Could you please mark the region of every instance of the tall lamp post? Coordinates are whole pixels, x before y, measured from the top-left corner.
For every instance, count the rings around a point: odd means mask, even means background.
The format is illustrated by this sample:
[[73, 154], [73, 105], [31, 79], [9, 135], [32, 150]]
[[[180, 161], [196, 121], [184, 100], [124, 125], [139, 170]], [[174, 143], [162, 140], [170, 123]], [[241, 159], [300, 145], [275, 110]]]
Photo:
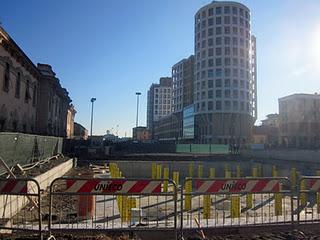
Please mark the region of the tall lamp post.
[[93, 113], [94, 103], [96, 100], [96, 98], [91, 98], [92, 107], [91, 108], [91, 124], [90, 135], [92, 138], [93, 124]]
[[137, 96], [137, 106], [136, 121], [136, 127], [138, 127], [138, 118], [139, 104], [139, 97], [141, 94], [141, 92], [137, 92], [135, 93]]

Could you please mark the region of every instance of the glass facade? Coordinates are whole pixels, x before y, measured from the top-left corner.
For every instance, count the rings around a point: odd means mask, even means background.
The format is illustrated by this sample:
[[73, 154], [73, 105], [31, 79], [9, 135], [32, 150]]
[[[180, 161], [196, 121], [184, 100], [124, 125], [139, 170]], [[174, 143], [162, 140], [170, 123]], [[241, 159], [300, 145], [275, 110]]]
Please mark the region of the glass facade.
[[183, 111], [183, 138], [186, 139], [193, 139], [194, 137], [194, 105], [190, 105], [186, 107], [185, 107]]

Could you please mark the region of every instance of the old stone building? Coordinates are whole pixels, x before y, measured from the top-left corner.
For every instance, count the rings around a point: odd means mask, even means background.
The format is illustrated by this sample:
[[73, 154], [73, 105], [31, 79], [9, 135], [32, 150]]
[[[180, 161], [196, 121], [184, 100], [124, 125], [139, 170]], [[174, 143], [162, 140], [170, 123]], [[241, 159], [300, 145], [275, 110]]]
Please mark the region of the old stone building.
[[0, 131], [5, 131], [31, 133], [35, 134], [61, 136], [64, 137], [67, 135], [67, 114], [69, 105], [71, 100], [66, 89], [62, 88], [50, 65], [44, 64], [39, 64], [36, 67], [34, 64], [3, 28], [0, 27]]
[[51, 66], [46, 64], [38, 64], [38, 68], [41, 74], [40, 81], [39, 99], [37, 121], [38, 133], [45, 135], [50, 135], [66, 137], [67, 133], [66, 129], [67, 127], [67, 118], [68, 108], [71, 101], [69, 97], [66, 89], [61, 87], [59, 79], [54, 75], [56, 75], [53, 71]]
[[67, 133], [67, 138], [71, 139], [72, 138], [74, 137], [74, 123], [75, 115], [77, 111], [75, 109], [73, 104], [70, 104], [68, 109], [67, 116], [67, 125], [66, 129]]
[[280, 144], [290, 147], [315, 148], [320, 148], [320, 94], [294, 94], [279, 99], [279, 112], [280, 134]]
[[37, 95], [39, 84], [40, 74], [37, 68], [5, 31], [0, 26], [0, 131], [15, 131], [27, 133], [32, 133], [36, 132], [36, 128], [38, 93]]

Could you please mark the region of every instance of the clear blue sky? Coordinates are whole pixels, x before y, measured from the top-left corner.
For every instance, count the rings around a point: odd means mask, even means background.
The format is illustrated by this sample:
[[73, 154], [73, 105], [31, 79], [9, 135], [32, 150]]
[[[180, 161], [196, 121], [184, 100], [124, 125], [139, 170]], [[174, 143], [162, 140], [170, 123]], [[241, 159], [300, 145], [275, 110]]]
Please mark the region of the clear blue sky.
[[[1, 2], [0, 20], [3, 26], [34, 63], [38, 62], [51, 64], [62, 84], [69, 92], [77, 111], [76, 120], [89, 129], [90, 123], [90, 98], [96, 96], [94, 130], [94, 134], [103, 134], [108, 129], [119, 127], [119, 136], [131, 135], [131, 129], [135, 124], [136, 102], [135, 91], [142, 91], [140, 110], [140, 125], [146, 125], [146, 101], [147, 91], [151, 83], [157, 82], [160, 76], [171, 76], [171, 66], [183, 58], [193, 54], [194, 15], [197, 10], [211, 1], [171, 0], [98, 0], [90, 1], [86, 0], [50, 1], [30, 0], [26, 1], [12, 0]], [[320, 84], [320, 0], [315, 0], [240, 0], [251, 9], [253, 33], [257, 36], [258, 60], [258, 120], [256, 124], [268, 114], [278, 112], [278, 98], [290, 94], [300, 92], [310, 93], [319, 92]]]

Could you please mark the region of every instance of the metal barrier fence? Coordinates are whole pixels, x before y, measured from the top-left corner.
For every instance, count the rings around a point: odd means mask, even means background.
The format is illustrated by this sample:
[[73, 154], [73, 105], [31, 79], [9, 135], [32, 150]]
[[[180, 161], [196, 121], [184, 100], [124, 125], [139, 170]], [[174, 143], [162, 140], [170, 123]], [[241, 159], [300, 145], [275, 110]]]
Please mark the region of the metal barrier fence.
[[183, 200], [181, 206], [180, 225], [181, 229], [195, 228], [199, 227], [194, 220], [197, 219], [201, 227], [225, 227], [268, 224], [293, 223], [293, 199], [291, 190], [290, 181], [286, 178], [274, 177], [272, 178], [214, 178], [207, 179], [203, 178], [188, 178], [184, 183], [185, 189], [181, 189], [181, 195]]
[[[9, 178], [11, 179], [0, 178], [0, 217], [1, 221], [0, 228], [0, 234], [11, 234], [18, 231], [21, 232], [33, 232], [39, 235], [40, 240], [42, 237], [42, 223], [41, 212], [40, 191], [40, 187], [37, 181], [27, 178], [15, 178], [17, 179]], [[38, 209], [36, 211], [32, 211], [33, 207]]]
[[302, 176], [298, 184], [299, 191], [298, 192], [298, 206], [296, 211], [297, 215], [297, 219], [298, 223], [309, 222], [319, 222], [320, 220], [320, 177], [318, 176]]
[[[49, 220], [49, 230], [50, 234], [61, 231], [82, 231], [124, 231], [128, 230], [132, 231], [151, 230], [171, 230], [176, 238], [177, 238], [177, 188], [173, 181], [165, 179], [159, 179], [155, 180], [147, 179], [101, 178], [58, 178], [53, 181], [50, 187]], [[168, 186], [165, 192], [163, 186]]]

